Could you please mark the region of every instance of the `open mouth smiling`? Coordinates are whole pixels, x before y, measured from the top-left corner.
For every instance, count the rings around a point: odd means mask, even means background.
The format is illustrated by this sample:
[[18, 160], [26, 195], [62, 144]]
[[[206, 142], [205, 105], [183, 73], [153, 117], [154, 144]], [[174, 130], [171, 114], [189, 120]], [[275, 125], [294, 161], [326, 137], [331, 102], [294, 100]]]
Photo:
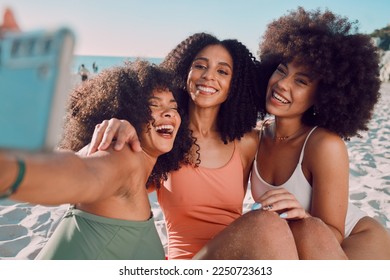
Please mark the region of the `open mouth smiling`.
[[272, 97], [279, 101], [280, 102], [284, 104], [289, 104], [290, 102], [286, 99], [284, 98], [280, 95], [274, 91], [272, 93]]
[[197, 86], [197, 90], [202, 92], [212, 94], [217, 92], [217, 90], [215, 88], [203, 86]]
[[165, 135], [172, 135], [174, 131], [174, 127], [175, 126], [167, 124], [169, 125], [163, 125], [155, 126], [154, 128], [157, 133]]

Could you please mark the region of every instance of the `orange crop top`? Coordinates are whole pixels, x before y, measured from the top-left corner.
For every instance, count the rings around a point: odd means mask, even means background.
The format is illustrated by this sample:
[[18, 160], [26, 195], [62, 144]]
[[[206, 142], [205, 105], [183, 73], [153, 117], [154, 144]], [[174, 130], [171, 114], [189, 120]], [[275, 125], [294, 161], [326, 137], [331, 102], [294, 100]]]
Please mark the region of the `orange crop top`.
[[208, 168], [202, 167], [184, 166], [177, 171], [171, 173], [167, 182], [157, 191], [158, 201], [164, 214], [167, 228], [168, 238], [168, 259], [190, 259], [213, 237], [241, 215], [246, 188], [243, 185], [243, 168], [236, 142], [232, 156], [228, 163], [224, 166], [219, 168]]

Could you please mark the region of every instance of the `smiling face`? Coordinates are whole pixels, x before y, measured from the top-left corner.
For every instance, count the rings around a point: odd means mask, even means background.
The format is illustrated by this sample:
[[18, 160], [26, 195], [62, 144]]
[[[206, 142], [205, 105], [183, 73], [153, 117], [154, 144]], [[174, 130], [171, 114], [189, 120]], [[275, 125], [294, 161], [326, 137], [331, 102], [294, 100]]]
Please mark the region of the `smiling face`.
[[233, 72], [233, 61], [231, 56], [227, 50], [221, 45], [211, 45], [206, 47], [197, 54], [191, 65], [187, 80], [187, 90], [195, 104], [201, 107], [210, 107], [219, 105], [227, 99]]
[[278, 117], [293, 117], [300, 116], [314, 104], [314, 97], [318, 84], [318, 80], [311, 77], [310, 72], [307, 67], [300, 65], [294, 61], [286, 64], [284, 63], [279, 64], [277, 68], [270, 78], [267, 89], [266, 104], [267, 112]]
[[160, 155], [168, 152], [172, 149], [174, 141], [181, 123], [181, 118], [178, 112], [178, 107], [175, 99], [171, 91], [166, 89], [164, 90], [153, 90], [151, 97], [149, 99], [149, 106], [152, 113], [151, 115], [154, 121], [150, 122], [149, 125], [144, 125], [143, 132], [140, 138], [141, 144], [144, 151], [149, 154], [156, 157]]

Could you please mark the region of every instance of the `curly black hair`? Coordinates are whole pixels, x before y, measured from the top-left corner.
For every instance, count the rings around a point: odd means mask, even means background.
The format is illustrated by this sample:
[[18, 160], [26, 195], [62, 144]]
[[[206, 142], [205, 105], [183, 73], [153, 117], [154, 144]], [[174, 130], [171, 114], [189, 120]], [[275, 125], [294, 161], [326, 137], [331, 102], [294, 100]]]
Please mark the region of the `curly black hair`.
[[[89, 143], [96, 125], [104, 120], [112, 118], [125, 119], [134, 126], [138, 134], [142, 133], [142, 126], [153, 121], [149, 104], [149, 99], [154, 89], [169, 89], [177, 98], [177, 91], [172, 82], [173, 76], [171, 72], [156, 65], [143, 60], [138, 60], [134, 62], [128, 62], [124, 65], [111, 68], [103, 71], [95, 77], [84, 82], [71, 93], [64, 125], [63, 137], [58, 148], [77, 151]], [[149, 178], [147, 184], [155, 183], [158, 188], [162, 180], [166, 179], [168, 172], [178, 169], [181, 162], [186, 163], [186, 156], [193, 142], [188, 127], [188, 118], [185, 114], [181, 114], [182, 122], [175, 140], [173, 148], [170, 152], [159, 157]]]
[[287, 63], [294, 60], [301, 64], [309, 67], [314, 77], [319, 79], [319, 83], [315, 98], [315, 105], [306, 111], [303, 117], [303, 122], [308, 125], [318, 125], [336, 133], [346, 140], [355, 135], [359, 136], [358, 132], [368, 130], [367, 126], [373, 112], [374, 106], [380, 97], [379, 62], [378, 50], [372, 43], [370, 36], [358, 33], [357, 23], [335, 14], [328, 10], [322, 11], [318, 9], [307, 11], [301, 7], [290, 12], [269, 24], [260, 44], [259, 53], [263, 75], [268, 79], [277, 65], [282, 62]]
[[161, 66], [169, 69], [175, 73], [175, 85], [181, 90], [179, 100], [184, 109], [188, 111], [189, 95], [186, 89], [186, 83], [191, 64], [198, 53], [206, 47], [212, 45], [221, 45], [229, 52], [232, 57], [233, 63], [233, 74], [229, 92], [228, 98], [222, 105], [218, 117], [217, 123], [221, 138], [224, 143], [238, 139], [255, 127], [258, 115], [258, 109], [256, 105], [260, 94], [260, 87], [257, 68], [259, 63], [249, 50], [243, 44], [236, 40], [231, 39], [225, 40], [219, 40], [215, 36], [205, 33], [195, 33], [184, 40], [166, 56]]

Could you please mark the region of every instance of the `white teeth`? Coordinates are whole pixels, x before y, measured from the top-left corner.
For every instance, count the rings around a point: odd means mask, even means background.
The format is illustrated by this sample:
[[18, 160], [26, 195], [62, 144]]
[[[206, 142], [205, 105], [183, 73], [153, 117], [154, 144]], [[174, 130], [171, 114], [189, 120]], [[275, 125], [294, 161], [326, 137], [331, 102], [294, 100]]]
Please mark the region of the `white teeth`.
[[279, 101], [285, 104], [288, 104], [289, 102], [289, 101], [285, 99], [281, 96], [275, 92], [273, 92], [273, 97]]
[[213, 88], [201, 86], [197, 86], [197, 89], [201, 91], [209, 93], [213, 93], [217, 92], [217, 90]]
[[172, 125], [162, 125], [154, 127], [156, 132], [161, 133], [169, 133], [169, 134], [173, 133], [174, 129], [174, 126]]

